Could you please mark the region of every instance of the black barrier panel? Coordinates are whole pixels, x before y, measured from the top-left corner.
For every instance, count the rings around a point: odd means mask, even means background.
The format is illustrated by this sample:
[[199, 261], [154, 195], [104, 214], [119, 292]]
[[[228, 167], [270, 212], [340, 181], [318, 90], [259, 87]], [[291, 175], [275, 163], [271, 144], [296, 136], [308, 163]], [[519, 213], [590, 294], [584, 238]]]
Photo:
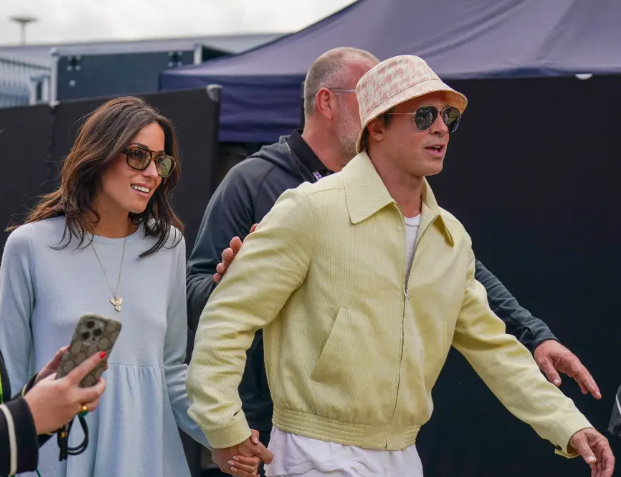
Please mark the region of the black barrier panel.
[[[50, 140], [49, 131], [50, 114], [47, 105], [13, 108], [0, 108], [0, 152], [4, 166], [0, 175], [0, 229], [4, 230], [7, 226], [20, 224], [29, 210], [37, 200], [38, 196], [50, 190], [51, 184], [46, 183], [52, 167], [49, 161], [48, 148]], [[5, 231], [0, 237], [2, 248], [8, 235]]]
[[[621, 383], [618, 354], [613, 350], [621, 335], [619, 307], [616, 301], [621, 275], [621, 226], [618, 219], [621, 214], [621, 163], [614, 138], [621, 108], [621, 77], [595, 77], [586, 81], [570, 78], [470, 81], [456, 81], [450, 84], [467, 95], [469, 104], [458, 132], [452, 137], [443, 173], [430, 180], [439, 203], [455, 215], [469, 231], [477, 257], [502, 280], [524, 306], [547, 323], [558, 338], [581, 358], [600, 386], [604, 398], [599, 401], [581, 394], [576, 383], [564, 375], [562, 389], [601, 432], [605, 432], [614, 401], [615, 390]], [[590, 473], [583, 460], [568, 461], [553, 454], [552, 445], [540, 439], [533, 430], [510, 415], [480, 380], [459, 353], [453, 351], [434, 391], [435, 411], [430, 423], [422, 429], [418, 444], [425, 466], [425, 475], [432, 477], [531, 476], [582, 477]], [[621, 456], [620, 439], [610, 438], [617, 457]]]
[[[178, 136], [181, 158], [181, 180], [174, 193], [173, 203], [186, 228], [187, 249], [189, 253], [193, 244], [205, 209], [214, 187], [214, 168], [217, 153], [219, 121], [219, 88], [215, 87], [140, 95], [163, 115], [172, 121]], [[62, 159], [67, 155], [82, 123], [86, 115], [105, 102], [109, 98], [69, 101], [58, 104], [53, 111], [53, 156], [57, 166], [55, 174], [57, 184]]]

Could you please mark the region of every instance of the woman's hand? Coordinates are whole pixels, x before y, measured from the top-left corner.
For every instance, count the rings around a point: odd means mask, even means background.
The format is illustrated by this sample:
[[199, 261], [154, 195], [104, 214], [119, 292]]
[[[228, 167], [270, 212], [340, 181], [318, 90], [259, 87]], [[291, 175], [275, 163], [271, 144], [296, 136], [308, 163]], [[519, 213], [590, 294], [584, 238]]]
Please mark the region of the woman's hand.
[[[34, 385], [51, 375], [57, 372], [61, 362], [63, 356], [69, 347], [70, 346], [65, 346], [58, 351], [55, 355], [39, 372], [35, 378]], [[105, 370], [109, 369], [107, 361], [105, 364]]]
[[49, 376], [56, 373], [60, 365], [62, 358], [68, 347], [67, 346], [60, 349], [48, 363], [40, 370], [35, 379], [34, 383], [35, 385]]
[[[86, 360], [63, 378], [56, 380], [55, 374], [51, 374], [39, 380], [35, 385], [24, 397], [29, 406], [35, 425], [37, 434], [51, 433], [57, 430], [83, 411], [83, 405], [90, 413], [98, 407], [100, 397], [105, 390], [106, 382], [102, 379], [95, 385], [84, 389], [79, 386], [84, 377], [100, 363], [106, 357], [106, 353], [97, 353]], [[45, 370], [58, 359], [59, 364], [62, 357], [63, 349], [46, 365]]]

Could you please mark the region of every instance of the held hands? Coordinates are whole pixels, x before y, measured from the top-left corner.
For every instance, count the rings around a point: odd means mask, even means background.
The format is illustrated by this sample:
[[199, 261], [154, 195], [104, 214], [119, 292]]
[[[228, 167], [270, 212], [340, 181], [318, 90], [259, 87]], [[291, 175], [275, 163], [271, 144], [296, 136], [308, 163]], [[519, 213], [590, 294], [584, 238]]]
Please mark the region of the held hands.
[[256, 477], [258, 467], [261, 461], [270, 464], [273, 459], [273, 455], [259, 440], [259, 434], [256, 430], [252, 430], [252, 436], [248, 439], [237, 446], [221, 449], [212, 449], [212, 460], [219, 466], [220, 470], [231, 475], [245, 477]]
[[[234, 237], [231, 241], [228, 248], [223, 251], [222, 256], [222, 262], [217, 265], [216, 270], [217, 273], [214, 276], [214, 281], [219, 284], [221, 280], [226, 272], [228, 268], [234, 260], [237, 254], [240, 250], [242, 246], [242, 240], [238, 237]], [[256, 229], [258, 224], [254, 224], [250, 229], [250, 233], [253, 233]]]
[[545, 340], [535, 349], [534, 358], [537, 363], [550, 382], [557, 386], [561, 384], [560, 372], [572, 377], [579, 385], [583, 394], [591, 393], [595, 399], [601, 399], [601, 393], [591, 374], [575, 355], [564, 346], [554, 340]]
[[570, 440], [570, 446], [578, 452], [591, 467], [591, 477], [611, 477], [614, 471], [615, 459], [607, 439], [593, 428], [587, 428], [576, 433]]
[[[58, 368], [62, 355], [66, 349], [63, 349], [48, 363], [37, 378], [36, 384], [24, 397], [29, 406], [36, 428], [37, 434], [51, 433], [57, 430], [72, 419], [83, 410], [84, 405], [90, 413], [98, 407], [100, 397], [104, 391], [106, 386], [105, 382], [102, 378], [97, 384], [91, 387], [81, 388], [80, 384], [84, 377], [106, 357], [105, 353], [97, 353], [90, 357], [64, 377], [60, 379], [55, 380], [55, 372]], [[41, 373], [48, 375], [41, 378]], [[50, 375], [49, 369], [54, 369]]]

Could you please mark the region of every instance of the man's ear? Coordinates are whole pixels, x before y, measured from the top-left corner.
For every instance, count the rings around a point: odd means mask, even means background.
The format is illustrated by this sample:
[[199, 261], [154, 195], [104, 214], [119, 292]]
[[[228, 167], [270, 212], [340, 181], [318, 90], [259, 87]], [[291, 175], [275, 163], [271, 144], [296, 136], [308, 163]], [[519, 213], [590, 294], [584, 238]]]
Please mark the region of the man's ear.
[[335, 99], [335, 95], [327, 88], [321, 88], [316, 95], [315, 100], [316, 112], [320, 114], [327, 119], [332, 119], [334, 116], [334, 112], [333, 107]]
[[369, 135], [372, 138], [376, 141], [380, 142], [383, 140], [386, 128], [385, 124], [378, 118], [374, 118], [368, 123], [367, 127]]

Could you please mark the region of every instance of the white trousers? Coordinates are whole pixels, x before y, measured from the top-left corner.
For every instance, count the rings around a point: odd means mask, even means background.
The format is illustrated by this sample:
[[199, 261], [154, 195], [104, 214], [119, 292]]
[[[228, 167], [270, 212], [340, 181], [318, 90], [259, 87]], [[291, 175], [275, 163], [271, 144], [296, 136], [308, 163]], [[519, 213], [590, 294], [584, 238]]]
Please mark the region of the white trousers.
[[422, 464], [414, 445], [400, 451], [392, 451], [365, 449], [317, 440], [284, 432], [274, 428], [271, 434], [269, 448], [275, 456], [272, 464], [266, 467], [266, 476], [271, 477], [405, 477], [423, 477]]

